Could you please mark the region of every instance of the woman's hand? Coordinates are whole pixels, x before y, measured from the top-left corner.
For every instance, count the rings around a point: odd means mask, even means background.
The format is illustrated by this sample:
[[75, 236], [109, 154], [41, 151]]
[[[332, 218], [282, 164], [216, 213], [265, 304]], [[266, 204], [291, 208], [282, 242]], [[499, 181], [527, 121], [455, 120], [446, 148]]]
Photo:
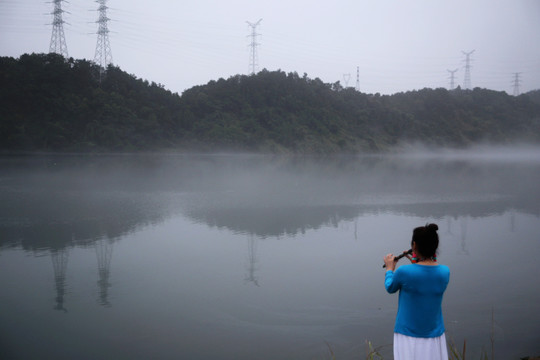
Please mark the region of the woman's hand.
[[387, 271], [390, 270], [390, 271], [394, 271], [396, 266], [395, 256], [394, 255], [390, 253], [391, 254], [387, 254], [383, 259], [384, 262], [386, 266]]

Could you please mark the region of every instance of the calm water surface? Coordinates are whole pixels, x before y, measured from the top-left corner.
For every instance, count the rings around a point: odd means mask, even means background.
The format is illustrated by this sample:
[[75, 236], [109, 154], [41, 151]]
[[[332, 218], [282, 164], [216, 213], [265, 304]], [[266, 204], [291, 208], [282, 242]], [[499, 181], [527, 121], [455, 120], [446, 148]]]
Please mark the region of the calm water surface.
[[540, 247], [540, 153], [537, 149], [490, 151], [319, 159], [239, 155], [189, 156], [174, 155], [52, 156], [1, 157], [0, 165], [0, 359], [329, 359], [331, 350], [339, 359], [365, 359], [366, 340], [379, 347], [385, 359], [392, 359], [391, 341], [398, 296], [386, 294], [383, 284], [382, 255], [401, 252], [409, 247], [412, 229], [431, 221], [439, 224], [441, 241], [439, 260], [451, 267], [451, 281], [443, 302], [447, 336], [460, 346], [466, 338], [469, 357], [479, 359], [483, 347], [490, 352], [493, 343], [497, 359], [511, 359], [540, 354], [540, 287], [538, 265]]

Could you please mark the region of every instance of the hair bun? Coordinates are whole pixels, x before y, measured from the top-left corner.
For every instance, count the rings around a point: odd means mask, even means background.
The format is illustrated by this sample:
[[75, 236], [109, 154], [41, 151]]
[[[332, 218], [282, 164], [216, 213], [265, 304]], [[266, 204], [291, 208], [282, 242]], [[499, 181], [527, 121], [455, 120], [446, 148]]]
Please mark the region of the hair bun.
[[426, 229], [432, 231], [437, 231], [438, 229], [438, 225], [433, 223], [426, 225]]

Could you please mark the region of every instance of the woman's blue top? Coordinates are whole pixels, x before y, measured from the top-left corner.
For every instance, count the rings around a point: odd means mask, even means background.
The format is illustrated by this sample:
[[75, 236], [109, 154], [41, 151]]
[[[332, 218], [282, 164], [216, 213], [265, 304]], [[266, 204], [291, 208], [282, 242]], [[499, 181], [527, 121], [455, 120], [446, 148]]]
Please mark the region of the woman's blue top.
[[399, 290], [399, 303], [394, 332], [413, 337], [431, 338], [441, 336], [445, 330], [441, 306], [444, 292], [449, 282], [450, 270], [446, 265], [427, 265], [411, 264], [401, 266], [394, 271], [388, 270], [385, 276], [385, 288], [390, 293], [394, 293]]

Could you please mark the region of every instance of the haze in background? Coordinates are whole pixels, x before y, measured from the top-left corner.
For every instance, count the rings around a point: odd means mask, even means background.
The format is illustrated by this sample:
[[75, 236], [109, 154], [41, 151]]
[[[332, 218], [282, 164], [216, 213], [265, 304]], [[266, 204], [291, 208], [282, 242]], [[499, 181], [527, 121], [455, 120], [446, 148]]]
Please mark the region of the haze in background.
[[[419, 152], [392, 156], [280, 157], [253, 155], [80, 155], [2, 156], [0, 160], [0, 284], [7, 291], [0, 292], [0, 358], [113, 359], [183, 358], [210, 359], [327, 359], [330, 347], [338, 359], [359, 359], [366, 355], [366, 339], [378, 346], [391, 344], [398, 297], [385, 292], [382, 255], [409, 249], [412, 229], [428, 222], [438, 223], [441, 240], [439, 260], [451, 268], [451, 281], [443, 303], [447, 334], [460, 348], [466, 338], [468, 356], [478, 360], [483, 346], [489, 352], [493, 338], [496, 358], [517, 359], [537, 353], [539, 340], [540, 289], [537, 284], [537, 255], [540, 251], [540, 154], [538, 149], [484, 148], [473, 153], [463, 151]], [[391, 358], [391, 345], [382, 348], [384, 358]]]

